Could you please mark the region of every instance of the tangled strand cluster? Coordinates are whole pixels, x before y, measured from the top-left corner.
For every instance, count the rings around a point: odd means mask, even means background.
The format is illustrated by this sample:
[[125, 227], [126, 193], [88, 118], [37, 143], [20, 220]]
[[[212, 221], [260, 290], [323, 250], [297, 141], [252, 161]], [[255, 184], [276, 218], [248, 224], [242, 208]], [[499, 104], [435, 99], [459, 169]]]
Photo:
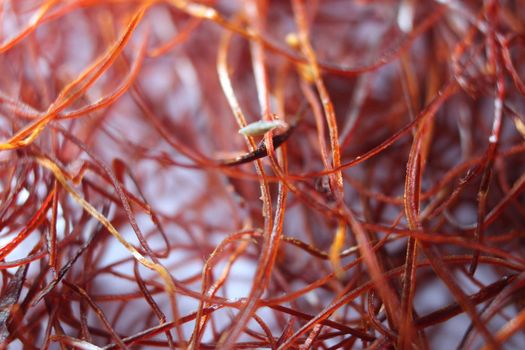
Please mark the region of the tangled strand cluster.
[[512, 349], [524, 344], [525, 224], [525, 2], [521, 0], [259, 1], [191, 0], [6, 0], [0, 2], [0, 342], [3, 349], [149, 349], [153, 348], [224, 349]]

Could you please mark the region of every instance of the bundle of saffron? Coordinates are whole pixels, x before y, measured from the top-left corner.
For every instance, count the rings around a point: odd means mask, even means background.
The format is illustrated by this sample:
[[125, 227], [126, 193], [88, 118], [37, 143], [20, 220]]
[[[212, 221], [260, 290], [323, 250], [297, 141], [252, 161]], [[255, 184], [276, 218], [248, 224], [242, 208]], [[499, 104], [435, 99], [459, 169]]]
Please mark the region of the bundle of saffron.
[[525, 0], [394, 0], [390, 1], [292, 0], [110, 1], [84, 0], [4, 0], [0, 4], [0, 349], [521, 349], [525, 341], [524, 279], [525, 261]]

